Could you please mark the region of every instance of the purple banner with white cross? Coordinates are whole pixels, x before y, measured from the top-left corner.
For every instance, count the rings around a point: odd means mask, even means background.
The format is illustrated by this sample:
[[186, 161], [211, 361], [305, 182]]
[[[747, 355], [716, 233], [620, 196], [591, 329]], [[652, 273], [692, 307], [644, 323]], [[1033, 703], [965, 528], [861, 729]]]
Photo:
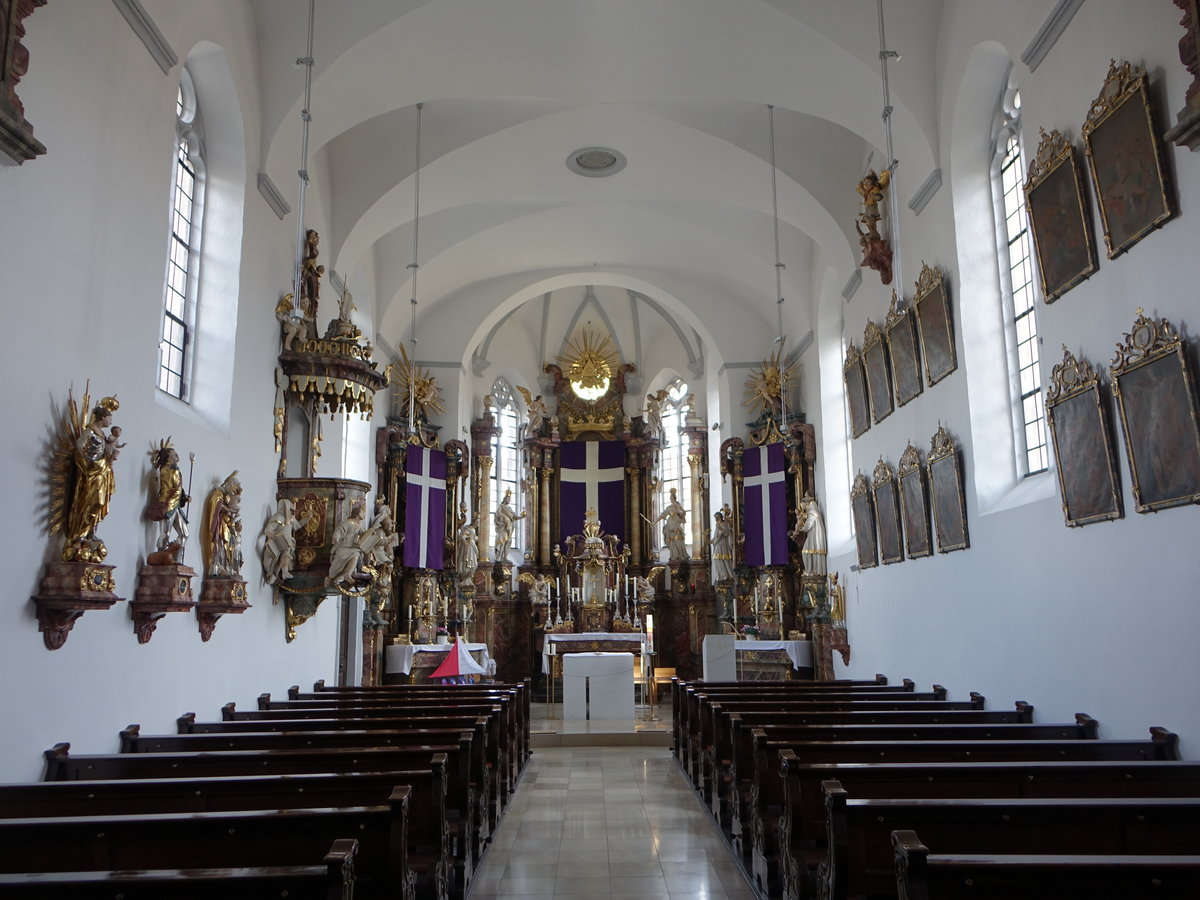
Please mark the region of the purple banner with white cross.
[[560, 541], [568, 536], [582, 534], [585, 515], [588, 509], [596, 509], [603, 531], [624, 540], [624, 493], [625, 443], [618, 441], [587, 441], [564, 443], [560, 450]]
[[748, 566], [783, 565], [787, 563], [787, 495], [784, 444], [778, 443], [747, 449], [743, 457], [745, 559]]
[[442, 451], [409, 445], [406, 458], [406, 479], [405, 538], [403, 546], [403, 560], [406, 567], [439, 570], [443, 568], [446, 492], [446, 454]]

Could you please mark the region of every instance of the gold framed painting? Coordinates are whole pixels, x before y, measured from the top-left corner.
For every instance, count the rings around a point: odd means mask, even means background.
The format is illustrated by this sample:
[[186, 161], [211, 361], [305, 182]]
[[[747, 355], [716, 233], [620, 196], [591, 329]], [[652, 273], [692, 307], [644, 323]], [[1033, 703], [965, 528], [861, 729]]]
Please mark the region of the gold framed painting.
[[907, 308], [899, 310], [897, 294], [894, 290], [884, 326], [892, 369], [892, 377], [897, 405], [904, 406], [923, 391], [920, 356], [914, 314]]
[[871, 427], [865, 370], [861, 353], [852, 340], [848, 345], [844, 367], [844, 374], [850, 418], [852, 438], [858, 438]]
[[900, 511], [895, 471], [881, 456], [873, 472], [872, 486], [880, 559], [884, 565], [902, 562], [904, 558], [902, 543]]
[[1067, 525], [1072, 527], [1121, 518], [1123, 514], [1111, 428], [1098, 377], [1090, 363], [1077, 358], [1064, 346], [1064, 359], [1053, 368], [1046, 398], [1046, 416], [1053, 444], [1062, 506]]
[[925, 365], [925, 372], [928, 385], [933, 386], [957, 368], [957, 362], [950, 305], [942, 272], [923, 263], [917, 283], [913, 303]]
[[878, 424], [894, 411], [891, 376], [888, 360], [887, 347], [883, 337], [883, 333], [875, 322], [869, 320], [865, 328], [863, 358], [871, 410], [874, 423]]
[[910, 560], [931, 556], [933, 552], [926, 474], [918, 449], [910, 442], [900, 459], [898, 470], [901, 505], [907, 554]]
[[933, 515], [938, 551], [944, 553], [969, 547], [964, 489], [958, 447], [944, 427], [940, 426], [931, 440], [931, 447], [928, 456]]
[[1127, 61], [1118, 66], [1114, 59], [1110, 66], [1103, 88], [1091, 106], [1081, 133], [1101, 219], [1108, 259], [1126, 251], [1151, 232], [1173, 217], [1175, 212], [1161, 146], [1150, 103], [1146, 70]]
[[878, 566], [878, 553], [873, 509], [868, 481], [863, 473], [859, 472], [853, 482], [851, 491], [852, 515], [855, 532], [859, 568], [872, 568]]
[[1086, 198], [1075, 148], [1059, 130], [1047, 134], [1042, 128], [1037, 153], [1030, 168], [1024, 189], [1045, 303], [1051, 303], [1096, 271], [1097, 262]]
[[1132, 482], [1132, 490], [1137, 511], [1143, 513], [1200, 501], [1200, 419], [1195, 384], [1181, 336], [1167, 320], [1151, 321], [1139, 307], [1134, 326], [1117, 347], [1117, 357], [1109, 364], [1113, 389], [1121, 419]]

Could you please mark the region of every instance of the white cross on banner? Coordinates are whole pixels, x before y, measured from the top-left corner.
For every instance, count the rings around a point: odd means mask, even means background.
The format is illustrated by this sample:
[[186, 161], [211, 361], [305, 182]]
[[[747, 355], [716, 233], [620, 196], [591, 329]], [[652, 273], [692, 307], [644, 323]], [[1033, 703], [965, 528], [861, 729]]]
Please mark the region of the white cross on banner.
[[746, 450], [744, 455], [743, 475], [746, 541], [745, 545], [746, 563], [752, 566], [787, 564], [786, 503], [786, 480], [784, 470], [785, 458], [781, 442]]
[[624, 537], [624, 475], [625, 445], [620, 441], [564, 443], [560, 452], [560, 523], [561, 537], [582, 533], [584, 516], [589, 508], [597, 511], [604, 532]]
[[443, 565], [443, 534], [445, 526], [446, 465], [444, 452], [414, 446], [408, 449], [406, 465], [406, 492], [404, 565], [414, 568], [442, 569]]

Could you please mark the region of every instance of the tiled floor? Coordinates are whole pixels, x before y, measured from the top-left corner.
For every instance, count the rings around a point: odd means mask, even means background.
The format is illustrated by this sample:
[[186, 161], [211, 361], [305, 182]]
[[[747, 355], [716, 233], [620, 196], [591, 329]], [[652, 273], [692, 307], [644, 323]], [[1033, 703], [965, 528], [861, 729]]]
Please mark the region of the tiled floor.
[[723, 898], [750, 900], [754, 897], [717, 830], [665, 747], [577, 747], [537, 749], [476, 875], [469, 900], [487, 900], [494, 897], [559, 898]]

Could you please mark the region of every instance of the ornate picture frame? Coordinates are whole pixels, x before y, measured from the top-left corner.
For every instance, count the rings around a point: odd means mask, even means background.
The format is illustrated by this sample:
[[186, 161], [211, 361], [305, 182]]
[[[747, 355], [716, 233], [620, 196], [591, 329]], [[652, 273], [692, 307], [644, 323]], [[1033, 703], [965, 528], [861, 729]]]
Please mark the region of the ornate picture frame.
[[896, 401], [899, 406], [903, 406], [923, 392], [922, 371], [915, 317], [909, 308], [898, 309], [898, 295], [893, 291], [884, 327], [892, 369], [892, 377]]
[[1133, 496], [1138, 513], [1144, 513], [1200, 501], [1200, 419], [1195, 384], [1181, 337], [1165, 318], [1156, 322], [1147, 318], [1140, 307], [1132, 329], [1117, 346], [1117, 355], [1110, 365], [1112, 387], [1120, 414], [1131, 475]]
[[1098, 266], [1081, 170], [1075, 148], [1059, 130], [1048, 133], [1041, 128], [1039, 147], [1030, 168], [1024, 189], [1038, 263], [1038, 269], [1045, 302], [1051, 303], [1095, 272]]
[[1112, 432], [1098, 377], [1091, 364], [1074, 356], [1064, 344], [1064, 359], [1053, 368], [1046, 398], [1046, 417], [1054, 447], [1058, 480], [1066, 524], [1072, 527], [1121, 518], [1123, 514]]
[[882, 331], [874, 321], [868, 320], [864, 333], [863, 359], [872, 415], [874, 424], [879, 423], [894, 411], [891, 375], [888, 359], [887, 348]]
[[940, 271], [923, 263], [916, 287], [913, 304], [924, 360], [927, 383], [931, 388], [957, 368], [957, 361], [950, 305], [943, 276]]
[[929, 499], [926, 472], [918, 449], [910, 442], [901, 457], [898, 465], [899, 489], [908, 559], [922, 558], [934, 555], [929, 507]]
[[928, 462], [933, 514], [938, 551], [942, 553], [969, 548], [965, 499], [958, 447], [944, 427], [940, 426], [931, 440]]
[[852, 437], [857, 438], [871, 428], [870, 410], [867, 392], [865, 369], [861, 353], [854, 342], [850, 340], [844, 365], [844, 379], [847, 393]]
[[859, 569], [872, 568], [878, 566], [878, 555], [874, 516], [869, 484], [865, 475], [859, 472], [854, 480], [851, 491], [852, 513], [856, 540]]
[[872, 486], [880, 560], [885, 565], [897, 563], [904, 561], [900, 510], [896, 478], [894, 469], [880, 457], [873, 472]]
[[1107, 257], [1112, 259], [1129, 249], [1152, 231], [1174, 217], [1175, 211], [1157, 128], [1150, 103], [1147, 70], [1127, 61], [1118, 66], [1114, 59], [1110, 66], [1103, 88], [1091, 107], [1081, 131], [1104, 234]]

